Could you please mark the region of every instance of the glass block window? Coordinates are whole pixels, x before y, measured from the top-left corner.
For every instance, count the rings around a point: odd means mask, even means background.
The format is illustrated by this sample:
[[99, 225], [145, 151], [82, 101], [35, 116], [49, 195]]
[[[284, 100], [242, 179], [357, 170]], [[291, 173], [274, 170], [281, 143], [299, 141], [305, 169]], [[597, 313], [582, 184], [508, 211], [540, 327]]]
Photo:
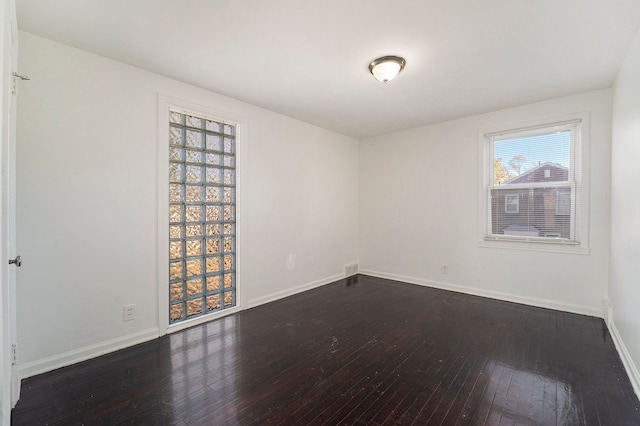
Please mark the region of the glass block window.
[[236, 305], [236, 207], [235, 203], [236, 191], [235, 179], [236, 173], [236, 128], [233, 124], [176, 111], [170, 111], [169, 144], [169, 321], [173, 323], [219, 311]]

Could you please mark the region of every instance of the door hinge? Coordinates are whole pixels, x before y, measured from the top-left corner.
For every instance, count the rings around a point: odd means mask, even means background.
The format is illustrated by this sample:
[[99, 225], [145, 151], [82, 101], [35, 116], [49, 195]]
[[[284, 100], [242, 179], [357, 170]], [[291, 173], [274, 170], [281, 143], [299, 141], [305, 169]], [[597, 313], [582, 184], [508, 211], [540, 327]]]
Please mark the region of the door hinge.
[[16, 365], [18, 360], [18, 347], [17, 343], [15, 343], [11, 345], [11, 361], [12, 365]]

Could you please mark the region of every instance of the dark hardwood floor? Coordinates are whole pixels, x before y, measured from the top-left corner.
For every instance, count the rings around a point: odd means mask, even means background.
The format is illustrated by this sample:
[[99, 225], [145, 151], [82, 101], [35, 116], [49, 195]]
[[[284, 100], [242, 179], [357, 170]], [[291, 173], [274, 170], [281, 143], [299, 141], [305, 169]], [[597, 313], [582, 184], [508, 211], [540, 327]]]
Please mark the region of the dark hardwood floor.
[[602, 319], [493, 300], [362, 276], [349, 286], [345, 280], [88, 361], [24, 380], [21, 399], [12, 413], [13, 425], [140, 424], [282, 425], [336, 424], [441, 424], [640, 425], [640, 405]]

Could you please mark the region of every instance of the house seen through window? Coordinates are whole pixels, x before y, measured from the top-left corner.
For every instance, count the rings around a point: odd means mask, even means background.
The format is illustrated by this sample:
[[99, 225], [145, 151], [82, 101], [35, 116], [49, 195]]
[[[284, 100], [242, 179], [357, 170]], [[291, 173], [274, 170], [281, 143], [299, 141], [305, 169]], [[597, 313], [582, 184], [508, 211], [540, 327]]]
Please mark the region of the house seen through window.
[[485, 135], [488, 144], [490, 176], [488, 180], [487, 197], [487, 205], [489, 213], [486, 235], [487, 239], [502, 239], [545, 242], [555, 242], [578, 243], [576, 213], [579, 202], [578, 161], [576, 160], [580, 138], [580, 120], [573, 120], [568, 122]]

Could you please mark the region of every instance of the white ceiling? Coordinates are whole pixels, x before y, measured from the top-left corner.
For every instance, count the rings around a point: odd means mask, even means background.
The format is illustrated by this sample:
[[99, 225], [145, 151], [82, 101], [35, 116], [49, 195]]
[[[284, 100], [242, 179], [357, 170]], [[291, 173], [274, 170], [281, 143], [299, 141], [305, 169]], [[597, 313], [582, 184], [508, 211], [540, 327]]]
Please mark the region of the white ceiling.
[[[640, 25], [640, 0], [353, 0], [17, 0], [19, 28], [61, 42], [220, 93], [356, 138], [361, 138], [546, 99], [611, 86], [631, 42]], [[388, 54], [406, 57], [407, 67], [397, 79], [384, 85], [368, 74], [369, 61]]]

